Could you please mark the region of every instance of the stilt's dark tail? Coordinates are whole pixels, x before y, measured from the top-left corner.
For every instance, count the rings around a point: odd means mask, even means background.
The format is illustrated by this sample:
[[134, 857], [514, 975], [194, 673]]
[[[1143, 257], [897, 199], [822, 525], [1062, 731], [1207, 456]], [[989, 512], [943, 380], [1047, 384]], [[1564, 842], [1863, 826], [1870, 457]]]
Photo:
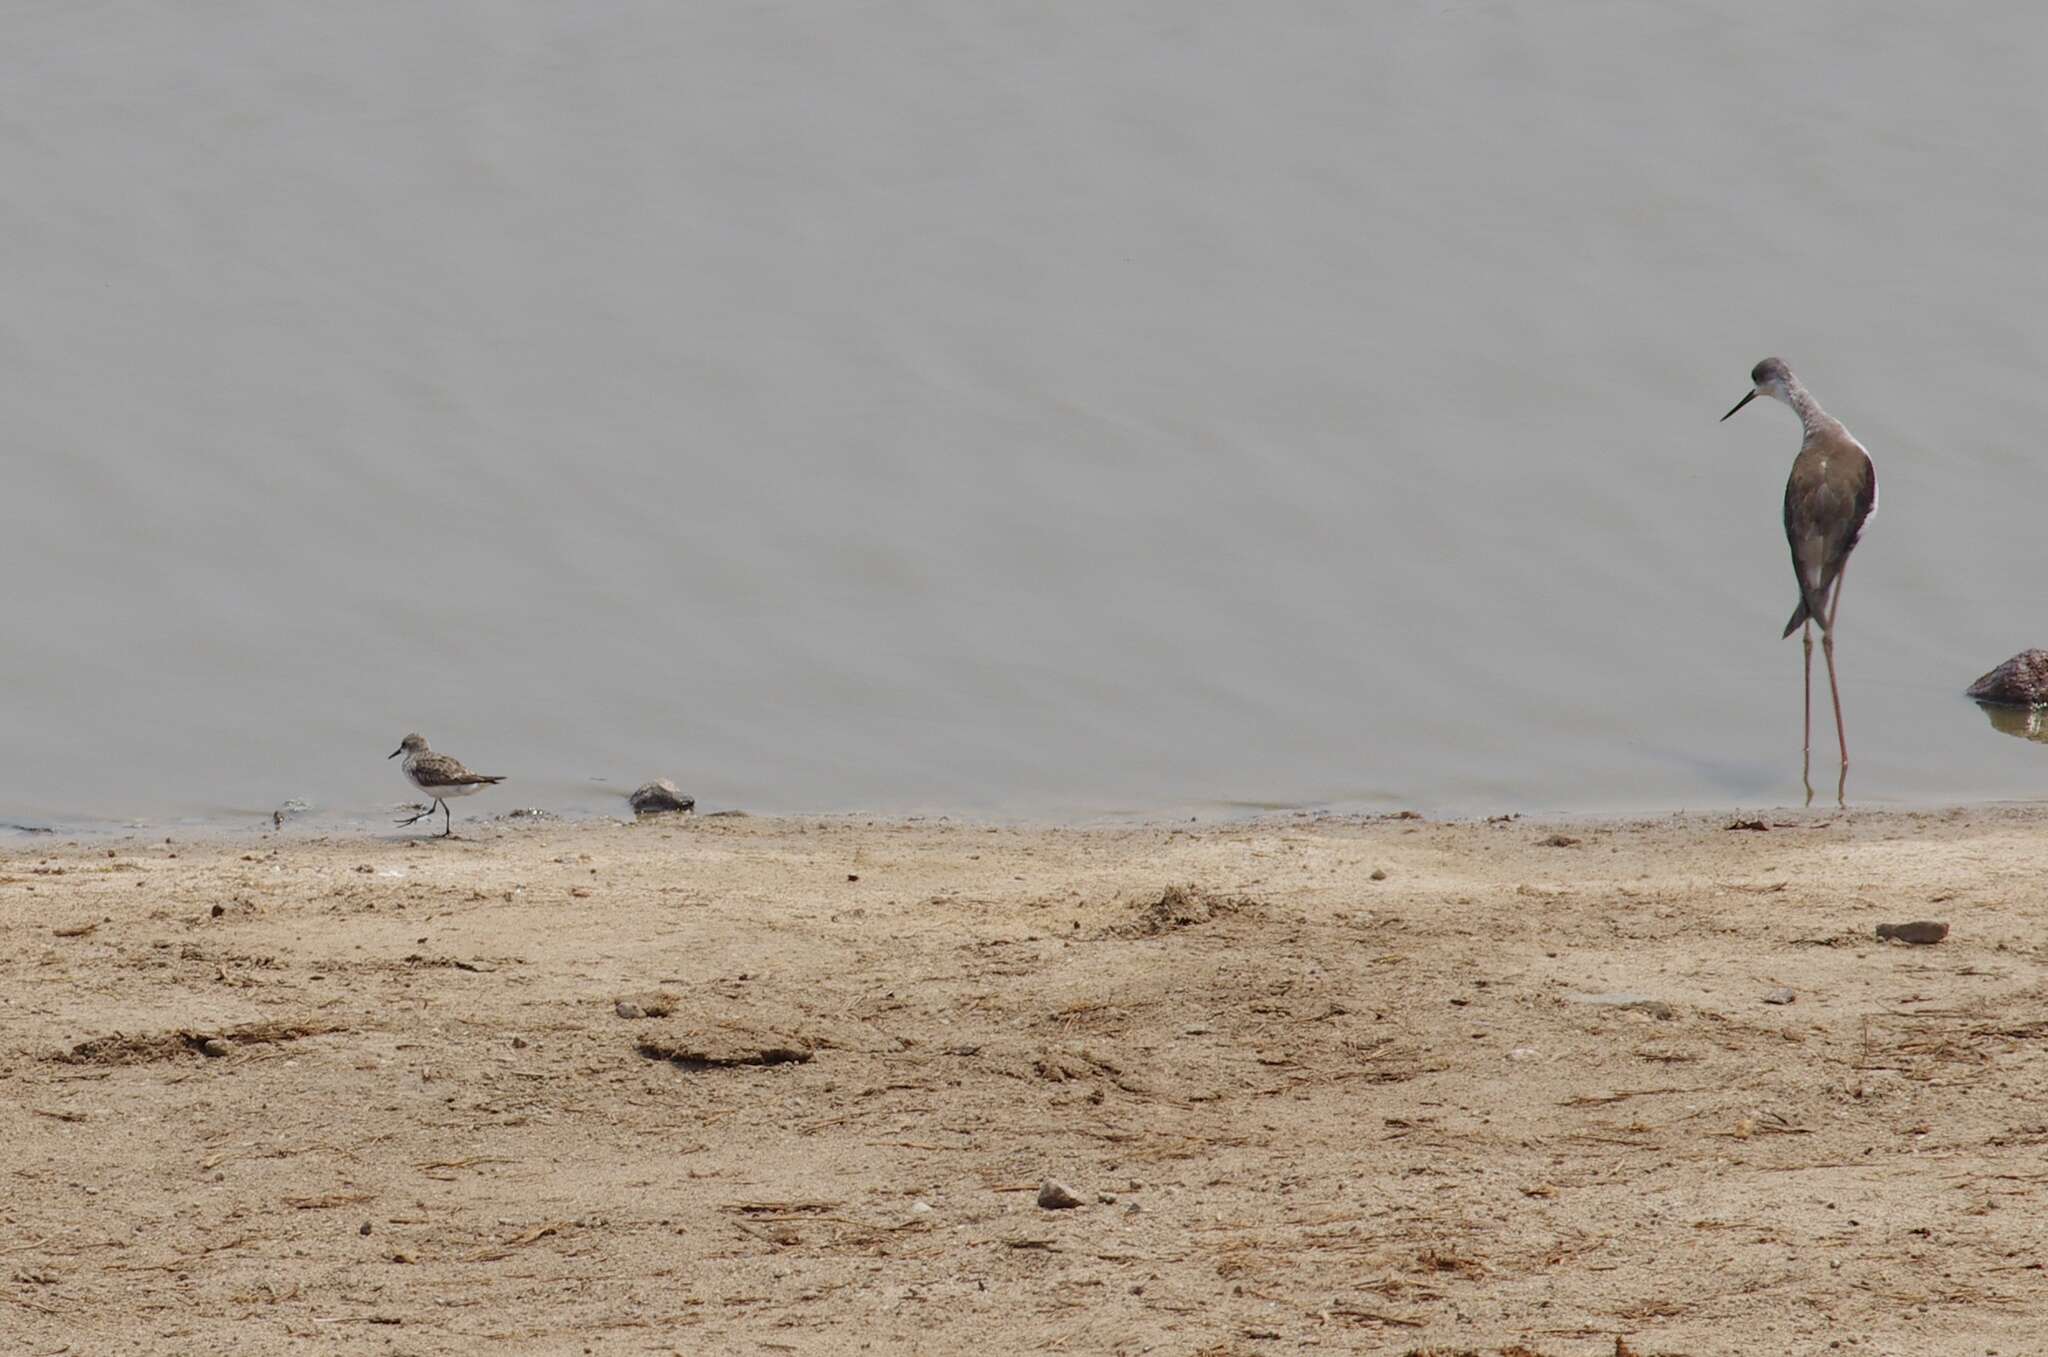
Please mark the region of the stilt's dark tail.
[[1781, 639], [1789, 637], [1810, 619], [1812, 615], [1803, 597], [1781, 634]]

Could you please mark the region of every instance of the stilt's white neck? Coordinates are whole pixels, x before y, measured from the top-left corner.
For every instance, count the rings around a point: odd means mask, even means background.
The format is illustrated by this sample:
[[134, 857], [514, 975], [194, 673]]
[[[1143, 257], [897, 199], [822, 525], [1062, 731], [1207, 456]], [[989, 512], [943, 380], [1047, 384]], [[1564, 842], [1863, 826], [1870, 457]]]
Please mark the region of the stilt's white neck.
[[1821, 431], [1840, 427], [1838, 422], [1826, 413], [1807, 389], [1794, 377], [1784, 383], [1781, 391], [1773, 392], [1793, 409], [1800, 419], [1804, 433], [1809, 436]]

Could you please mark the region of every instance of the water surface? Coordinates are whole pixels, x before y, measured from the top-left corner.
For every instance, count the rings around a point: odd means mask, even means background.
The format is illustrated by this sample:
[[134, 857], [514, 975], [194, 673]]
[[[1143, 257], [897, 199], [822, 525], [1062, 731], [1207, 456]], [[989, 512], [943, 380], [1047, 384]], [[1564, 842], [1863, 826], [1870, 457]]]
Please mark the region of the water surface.
[[1798, 429], [1776, 405], [1718, 424], [1758, 357], [1781, 353], [1875, 454], [1884, 502], [1847, 579], [1840, 651], [1854, 752], [1853, 802], [2029, 797], [2048, 784], [2048, 750], [2001, 734], [1958, 691], [2048, 630], [2039, 598], [2047, 180], [2031, 171], [2048, 124], [2048, 11], [2011, 2], [1950, 14], [1902, 4], [858, 5], [19, 5], [1, 42], [1, 573], [0, 820], [253, 817], [288, 798], [364, 815], [406, 794], [384, 756], [408, 729], [511, 783], [460, 810], [617, 808], [612, 793], [664, 773], [713, 806], [1079, 817], [1279, 806], [1588, 811], [1796, 801], [1800, 651], [1777, 634], [1795, 599], [1777, 512]]

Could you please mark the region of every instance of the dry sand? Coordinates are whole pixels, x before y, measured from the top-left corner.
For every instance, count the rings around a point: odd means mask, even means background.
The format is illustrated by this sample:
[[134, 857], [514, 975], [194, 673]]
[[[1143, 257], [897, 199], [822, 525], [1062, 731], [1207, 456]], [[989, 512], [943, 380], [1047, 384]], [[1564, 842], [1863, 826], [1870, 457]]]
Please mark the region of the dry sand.
[[[942, 823], [731, 819], [519, 828], [469, 822], [455, 841], [274, 836], [234, 843], [36, 842], [1, 856], [0, 1352], [1288, 1353], [2025, 1354], [2047, 1350], [2048, 1016], [2048, 810], [1996, 808], [1942, 813], [1772, 814], [1763, 830], [1728, 829], [1729, 817], [1563, 823], [1288, 820], [1192, 829], [1025, 829]], [[1879, 943], [1878, 922], [1949, 920], [1941, 945]], [[1055, 1212], [1035, 1204], [1043, 1179], [1067, 1183], [1084, 1204]]]

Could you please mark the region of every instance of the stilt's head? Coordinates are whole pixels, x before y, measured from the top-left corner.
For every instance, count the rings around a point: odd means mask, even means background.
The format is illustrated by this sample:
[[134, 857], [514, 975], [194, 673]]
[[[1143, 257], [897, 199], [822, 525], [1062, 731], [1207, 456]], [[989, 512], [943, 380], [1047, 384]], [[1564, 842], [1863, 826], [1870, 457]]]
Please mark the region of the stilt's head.
[[1791, 405], [1790, 390], [1796, 381], [1789, 367], [1779, 358], [1769, 357], [1756, 364], [1752, 371], [1752, 390], [1721, 418], [1724, 421], [1760, 395], [1772, 397]]
[[405, 735], [400, 745], [388, 758], [394, 758], [404, 754], [418, 753], [427, 751], [428, 745], [424, 737], [416, 733]]

